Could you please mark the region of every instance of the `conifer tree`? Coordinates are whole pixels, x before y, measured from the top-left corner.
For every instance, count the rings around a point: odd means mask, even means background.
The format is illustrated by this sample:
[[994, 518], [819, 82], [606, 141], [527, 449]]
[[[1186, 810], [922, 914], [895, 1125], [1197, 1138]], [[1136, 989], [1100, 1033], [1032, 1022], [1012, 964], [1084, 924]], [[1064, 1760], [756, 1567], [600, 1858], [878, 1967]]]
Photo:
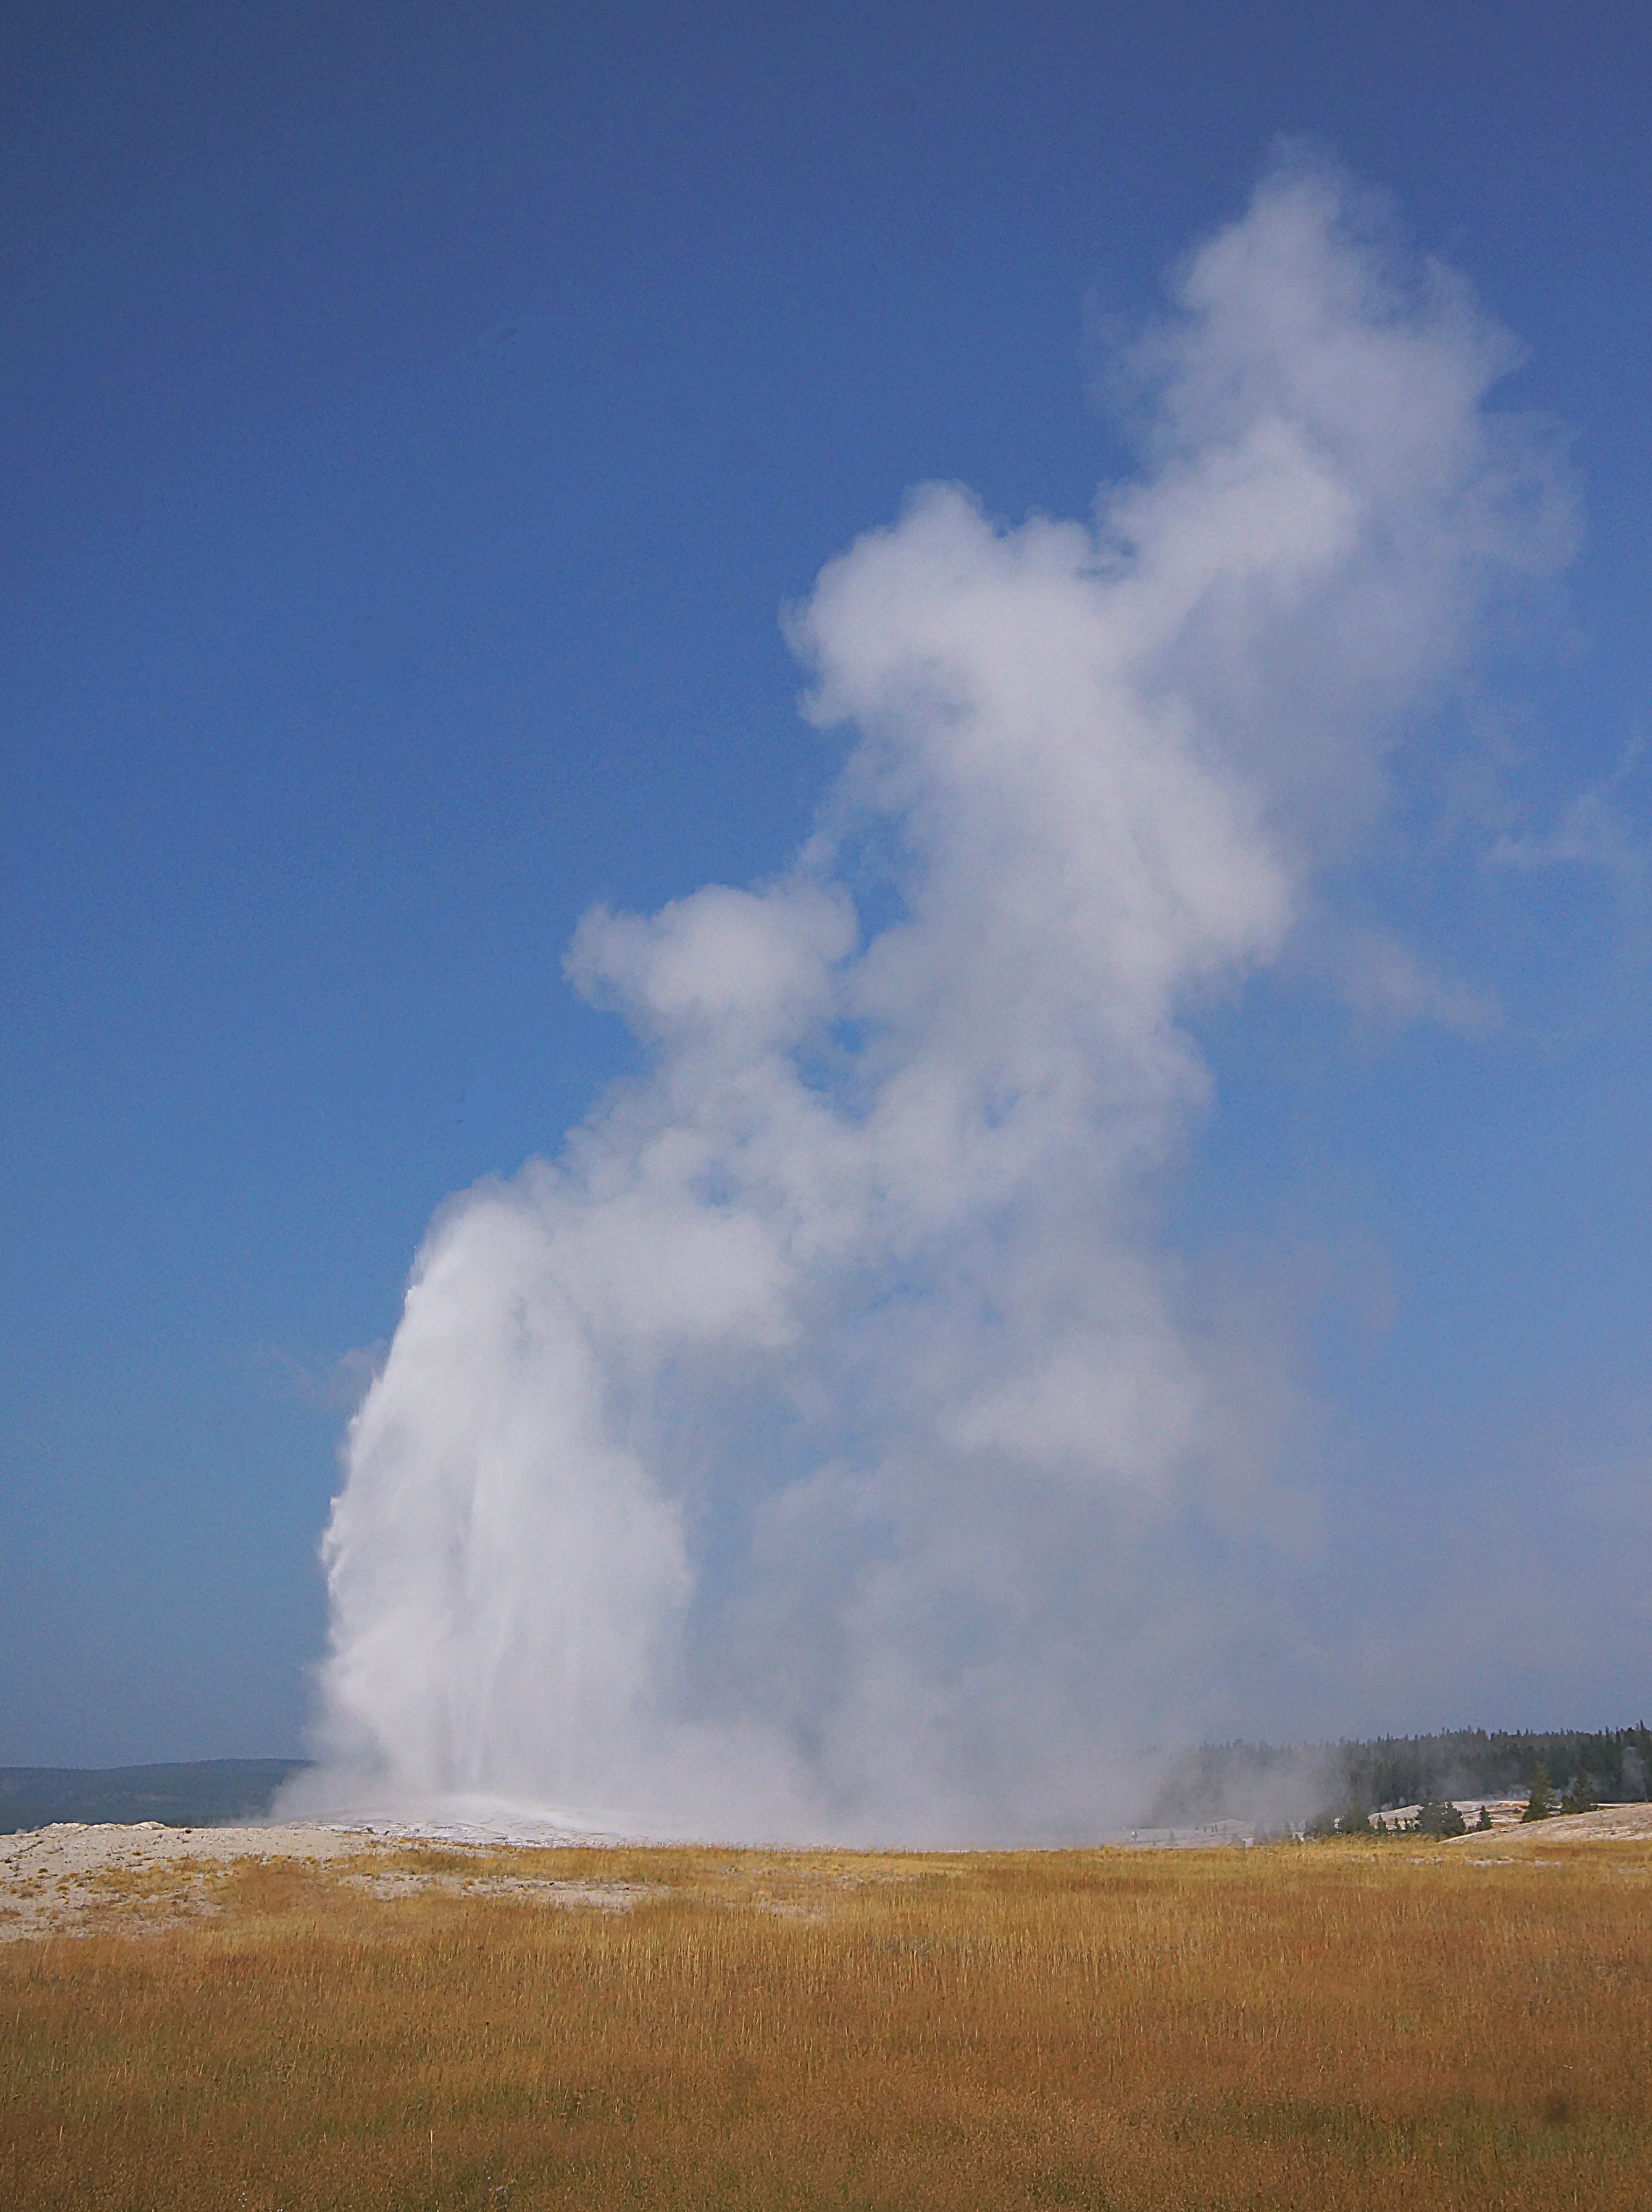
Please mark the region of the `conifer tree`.
[[1466, 1825], [1461, 1814], [1451, 1801], [1441, 1798], [1429, 1797], [1422, 1801], [1415, 1826], [1419, 1832], [1431, 1837], [1451, 1837], [1466, 1833]]
[[1521, 1817], [1522, 1822], [1530, 1822], [1551, 1817], [1556, 1812], [1550, 1779], [1546, 1765], [1540, 1760], [1534, 1769], [1528, 1802]]

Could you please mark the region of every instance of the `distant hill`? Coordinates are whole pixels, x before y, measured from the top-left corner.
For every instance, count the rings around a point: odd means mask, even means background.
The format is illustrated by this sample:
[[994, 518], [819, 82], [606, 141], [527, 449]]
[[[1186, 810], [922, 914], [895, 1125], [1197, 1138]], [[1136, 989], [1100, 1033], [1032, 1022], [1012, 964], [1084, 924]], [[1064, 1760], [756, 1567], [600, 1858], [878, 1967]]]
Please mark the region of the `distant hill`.
[[134, 1823], [151, 1820], [170, 1826], [212, 1826], [263, 1818], [282, 1784], [310, 1763], [295, 1759], [224, 1759], [98, 1769], [0, 1766], [0, 1834], [31, 1829], [61, 1821]]

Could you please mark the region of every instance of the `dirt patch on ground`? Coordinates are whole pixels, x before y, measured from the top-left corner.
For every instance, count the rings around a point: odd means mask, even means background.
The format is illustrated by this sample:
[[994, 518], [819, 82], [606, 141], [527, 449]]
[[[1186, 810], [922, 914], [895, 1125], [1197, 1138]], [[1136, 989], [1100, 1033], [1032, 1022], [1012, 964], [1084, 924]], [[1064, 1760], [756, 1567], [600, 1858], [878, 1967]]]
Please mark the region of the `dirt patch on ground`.
[[173, 1828], [149, 1822], [133, 1825], [60, 1823], [42, 1829], [0, 1837], [0, 1938], [92, 1929], [116, 1917], [131, 1924], [166, 1925], [216, 1909], [211, 1894], [216, 1877], [235, 1863], [330, 1860], [382, 1848], [382, 1838], [368, 1834], [319, 1827]]
[[226, 1879], [261, 1869], [322, 1869], [342, 1885], [383, 1899], [436, 1894], [485, 1898], [519, 1897], [559, 1906], [610, 1911], [628, 1910], [649, 1886], [631, 1881], [556, 1878], [552, 1846], [545, 1846], [546, 1875], [521, 1870], [519, 1845], [503, 1870], [491, 1849], [373, 1831], [307, 1825], [185, 1829], [146, 1823], [132, 1825], [62, 1823], [0, 1838], [0, 1939], [102, 1931], [118, 1924], [125, 1933], [156, 1929], [221, 1911], [228, 1893]]
[[617, 1881], [568, 1881], [480, 1871], [471, 1876], [446, 1870], [428, 1872], [399, 1866], [392, 1869], [353, 1872], [339, 1876], [340, 1886], [382, 1899], [441, 1894], [473, 1899], [522, 1898], [555, 1906], [615, 1911], [629, 1911], [642, 1895], [665, 1894], [663, 1885]]

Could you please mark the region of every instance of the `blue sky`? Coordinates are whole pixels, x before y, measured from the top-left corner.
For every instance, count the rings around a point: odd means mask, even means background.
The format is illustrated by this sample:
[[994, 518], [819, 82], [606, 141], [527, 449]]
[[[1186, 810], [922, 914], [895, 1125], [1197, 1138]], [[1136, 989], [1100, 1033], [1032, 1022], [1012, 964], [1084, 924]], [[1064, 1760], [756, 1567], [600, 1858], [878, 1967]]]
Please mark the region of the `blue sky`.
[[[1527, 353], [1498, 397], [1569, 425], [1586, 530], [1569, 577], [1500, 641], [1487, 686], [1330, 894], [1344, 924], [1396, 933], [1499, 1013], [1459, 1027], [1364, 1019], [1287, 968], [1200, 1019], [1216, 1099], [1160, 1194], [1178, 1249], [1219, 1255], [1291, 1315], [1323, 1520], [1308, 1627], [1257, 1629], [1239, 1722], [1251, 1733], [1635, 1719], [1652, 1650], [1649, 1520], [1647, 812], [1649, 443], [1644, 430], [1652, 178], [1643, 103], [1652, 29], [1629, 7], [1016, 7], [952, 8], [13, 10], [4, 37], [6, 587], [1, 615], [5, 1153], [0, 1212], [0, 1759], [46, 1764], [293, 1750], [325, 1624], [317, 1559], [356, 1352], [391, 1337], [412, 1253], [446, 1194], [555, 1146], [633, 1048], [562, 980], [562, 951], [592, 901], [637, 908], [772, 872], [796, 849], [842, 747], [804, 722], [779, 614], [917, 482], [959, 479], [997, 516], [1078, 515], [1132, 463], [1092, 392], [1105, 331], [1154, 307], [1167, 265], [1242, 206], [1279, 135], [1305, 136], [1394, 197], [1417, 240], [1463, 270]], [[1315, 1660], [1341, 1611], [1364, 1620], [1373, 1659], [1362, 1680], [1326, 1690]]]

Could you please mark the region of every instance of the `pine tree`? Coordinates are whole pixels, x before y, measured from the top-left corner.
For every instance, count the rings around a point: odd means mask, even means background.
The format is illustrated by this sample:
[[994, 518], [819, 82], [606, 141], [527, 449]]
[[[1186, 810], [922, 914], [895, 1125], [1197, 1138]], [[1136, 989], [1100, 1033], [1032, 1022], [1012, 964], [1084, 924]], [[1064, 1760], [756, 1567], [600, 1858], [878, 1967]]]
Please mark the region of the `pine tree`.
[[1492, 1825], [1488, 1806], [1482, 1804], [1475, 1827], [1477, 1832], [1483, 1832], [1491, 1831]]
[[1461, 1814], [1452, 1802], [1441, 1798], [1428, 1797], [1422, 1802], [1415, 1826], [1419, 1832], [1432, 1837], [1451, 1837], [1466, 1833], [1466, 1825]]
[[1555, 1808], [1549, 1776], [1546, 1765], [1540, 1760], [1534, 1769], [1528, 1802], [1521, 1818], [1523, 1822], [1531, 1822], [1553, 1816]]
[[1564, 1814], [1577, 1814], [1598, 1809], [1599, 1799], [1588, 1775], [1581, 1769], [1562, 1799], [1559, 1810]]

